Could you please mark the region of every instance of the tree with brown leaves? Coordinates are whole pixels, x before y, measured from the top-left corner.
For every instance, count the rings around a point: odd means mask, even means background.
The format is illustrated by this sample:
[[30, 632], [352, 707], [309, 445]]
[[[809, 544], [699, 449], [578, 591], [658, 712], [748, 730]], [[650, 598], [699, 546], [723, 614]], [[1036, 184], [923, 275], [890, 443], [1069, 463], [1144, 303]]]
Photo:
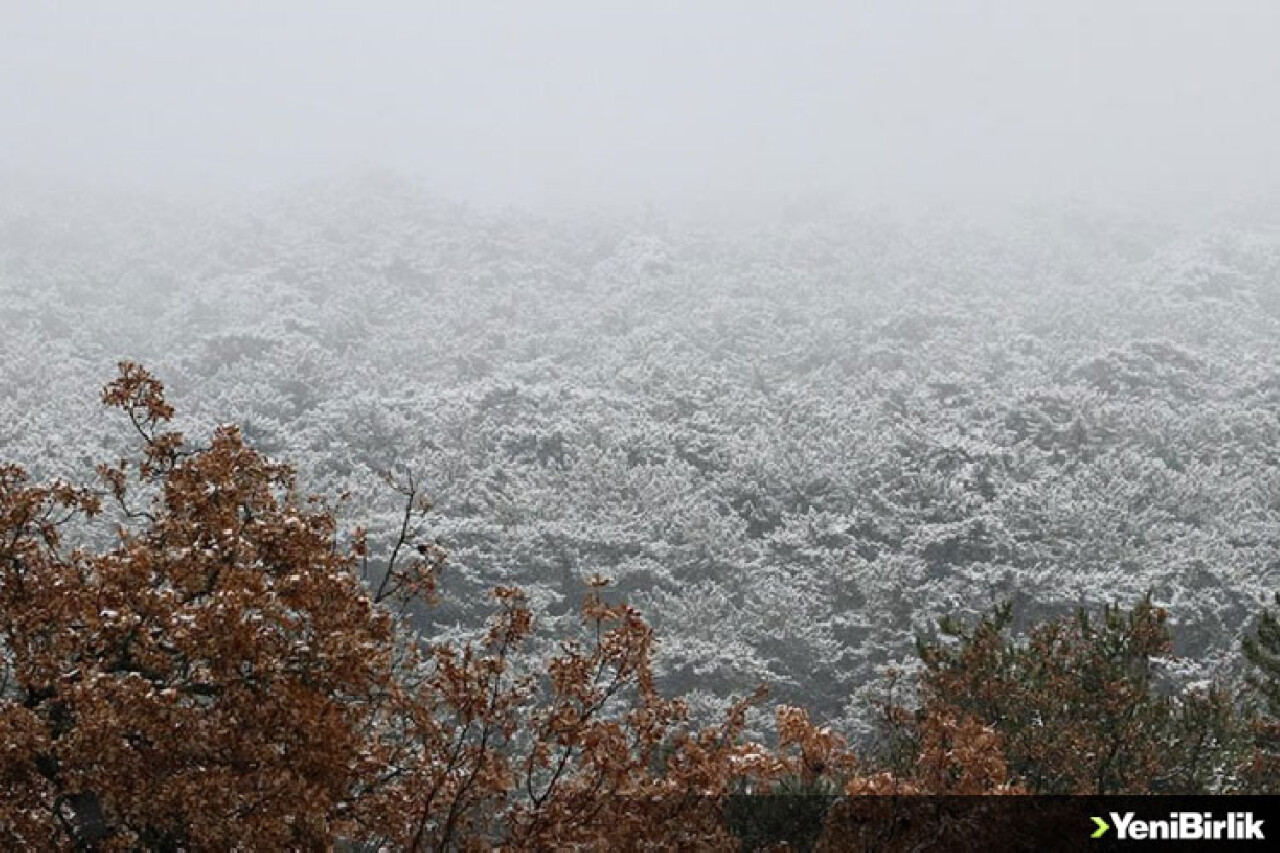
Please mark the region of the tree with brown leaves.
[[[1156, 663], [1173, 651], [1166, 612], [1145, 599], [1129, 610], [1107, 607], [1097, 619], [1085, 611], [1034, 626], [1023, 641], [1006, 637], [1012, 609], [1002, 605], [969, 629], [947, 618], [941, 624], [950, 641], [920, 644], [922, 708], [914, 713], [890, 708], [891, 729], [907, 739], [903, 752], [930, 766], [933, 782], [924, 789], [934, 792], [985, 793], [1010, 788], [1045, 794], [1202, 793], [1212, 780], [1230, 772], [1236, 746], [1236, 712], [1227, 693], [1218, 689], [1177, 693], [1156, 687]], [[971, 733], [963, 739], [969, 751], [984, 753], [982, 760], [965, 760], [940, 777], [938, 762], [930, 762], [941, 720]]]
[[[89, 520], [103, 517], [100, 495], [67, 486], [35, 487], [17, 468], [6, 468], [0, 484], [0, 595], [0, 639], [9, 655], [0, 723], [8, 749], [0, 829], [12, 846], [92, 845], [163, 849], [228, 847], [248, 837], [267, 847], [313, 846], [325, 843], [344, 823], [380, 697], [391, 689], [392, 619], [375, 605], [352, 572], [352, 557], [336, 549], [334, 518], [298, 499], [290, 469], [270, 463], [247, 446], [235, 427], [220, 427], [205, 448], [190, 449], [179, 434], [161, 429], [173, 415], [160, 383], [135, 364], [123, 364], [120, 376], [105, 389], [103, 402], [124, 410], [145, 445], [140, 461], [99, 467], [122, 521], [114, 546], [101, 552], [65, 547], [61, 530], [77, 511]], [[142, 507], [130, 504], [135, 488], [152, 496]]]
[[[0, 837], [12, 848], [227, 849], [249, 840], [263, 848], [326, 848], [338, 839], [417, 850], [503, 845], [526, 850], [571, 845], [626, 847], [639, 838], [718, 848], [735, 846], [714, 799], [750, 778], [763, 785], [785, 773], [822, 774], [849, 765], [842, 742], [790, 709], [780, 710], [781, 752], [743, 742], [746, 708], [763, 693], [737, 704], [721, 726], [697, 731], [683, 702], [660, 697], [652, 671], [653, 633], [635, 609], [605, 603], [597, 581], [584, 603], [585, 636], [566, 639], [542, 671], [520, 670], [516, 653], [532, 632], [533, 618], [519, 590], [499, 587], [489, 631], [475, 644], [434, 643], [405, 631], [397, 616], [409, 602], [430, 600], [444, 555], [436, 546], [410, 546], [416, 518], [429, 507], [410, 480], [403, 523], [374, 584], [369, 546], [358, 529], [343, 547], [333, 515], [318, 500], [299, 498], [292, 471], [253, 451], [234, 427], [219, 427], [206, 447], [194, 447], [166, 426], [174, 415], [160, 382], [136, 364], [124, 363], [102, 400], [124, 411], [142, 443], [141, 458], [98, 467], [105, 491], [35, 485], [19, 467], [0, 468], [0, 642], [4, 651], [0, 701]], [[114, 545], [104, 550], [66, 546], [68, 525], [102, 523], [109, 510], [119, 521]]]

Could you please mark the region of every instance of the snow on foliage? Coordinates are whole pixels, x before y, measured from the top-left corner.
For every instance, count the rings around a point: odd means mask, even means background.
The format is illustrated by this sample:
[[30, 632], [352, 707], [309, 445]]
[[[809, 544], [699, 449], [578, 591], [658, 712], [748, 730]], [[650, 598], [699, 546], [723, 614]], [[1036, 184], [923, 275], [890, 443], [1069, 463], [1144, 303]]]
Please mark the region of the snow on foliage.
[[353, 496], [337, 511], [385, 534], [396, 522], [396, 502], [377, 475], [396, 466], [413, 471], [436, 504], [431, 531], [452, 553], [443, 588], [457, 590], [424, 620], [478, 630], [486, 611], [477, 590], [515, 584], [560, 617], [573, 618], [583, 578], [603, 573], [651, 616], [660, 632], [656, 671], [676, 689], [728, 696], [769, 679], [782, 697], [834, 719], [877, 667], [910, 653], [913, 634], [941, 611], [976, 614], [998, 599], [1015, 599], [1025, 620], [1151, 591], [1180, 618], [1177, 642], [1210, 663], [1236, 642], [1242, 617], [1266, 600], [1280, 556], [1277, 533], [1280, 236], [1236, 227], [1201, 233], [1073, 215], [1031, 216], [998, 232], [937, 219], [911, 224], [834, 212], [761, 226], [681, 228], [649, 218], [578, 222], [472, 211], [386, 181], [303, 191], [248, 209], [154, 209], [114, 202], [9, 201], [0, 239], [0, 455], [40, 474], [71, 475], [85, 458], [118, 453], [120, 436], [102, 427], [93, 389], [120, 356], [145, 361], [183, 401], [187, 433], [235, 421], [253, 446], [296, 465], [306, 492]]

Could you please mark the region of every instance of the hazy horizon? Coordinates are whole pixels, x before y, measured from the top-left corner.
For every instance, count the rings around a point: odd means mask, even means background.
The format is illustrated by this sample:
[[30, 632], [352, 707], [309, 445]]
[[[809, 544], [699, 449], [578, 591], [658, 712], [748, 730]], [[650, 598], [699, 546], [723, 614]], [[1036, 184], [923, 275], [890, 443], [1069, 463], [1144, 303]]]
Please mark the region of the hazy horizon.
[[1280, 74], [1280, 54], [1272, 49], [1280, 8], [1268, 3], [1005, 4], [1001, 3], [807, 3], [793, 9], [762, 3], [363, 4], [359, 10], [328, 3], [223, 4], [204, 8], [147, 3], [9, 6], [0, 33], [0, 175], [163, 191], [261, 190], [368, 168], [414, 176], [444, 196], [481, 204], [662, 206], [812, 196], [871, 204], [1012, 204], [1075, 198], [1190, 206], [1272, 196], [1279, 184], [1273, 151], [1280, 146], [1280, 109], [1271, 91]]

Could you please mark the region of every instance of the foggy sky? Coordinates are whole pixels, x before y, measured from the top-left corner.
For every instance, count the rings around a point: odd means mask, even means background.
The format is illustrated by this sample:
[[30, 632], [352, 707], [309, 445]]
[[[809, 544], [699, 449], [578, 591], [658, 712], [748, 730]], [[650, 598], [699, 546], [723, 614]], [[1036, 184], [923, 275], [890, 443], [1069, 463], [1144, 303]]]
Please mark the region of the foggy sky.
[[488, 203], [594, 202], [639, 203], [813, 192], [868, 201], [1157, 197], [1195, 201], [1273, 192], [1280, 184], [1276, 152], [1280, 152], [1280, 2], [907, 2], [567, 2], [453, 3], [187, 2], [33, 3], [0, 0], [0, 173], [153, 188], [259, 188], [371, 166], [406, 172], [453, 197]]

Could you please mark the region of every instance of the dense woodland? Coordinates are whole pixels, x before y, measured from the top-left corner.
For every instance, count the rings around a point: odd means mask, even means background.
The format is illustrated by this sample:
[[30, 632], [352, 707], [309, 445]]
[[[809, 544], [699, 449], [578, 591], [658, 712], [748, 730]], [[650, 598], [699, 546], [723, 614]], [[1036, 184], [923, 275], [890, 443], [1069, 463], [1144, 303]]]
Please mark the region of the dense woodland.
[[[1280, 238], [1264, 213], [1188, 221], [1032, 210], [994, 225], [800, 206], [763, 220], [677, 222], [652, 214], [591, 219], [473, 211], [384, 178], [217, 207], [77, 194], [0, 200], [0, 460], [15, 464], [0, 476], [4, 671], [0, 724], [10, 745], [0, 777], [11, 793], [0, 831], [17, 840], [101, 838], [156, 847], [219, 847], [253, 796], [315, 803], [314, 812], [256, 829], [288, 845], [338, 837], [430, 846], [507, 831], [517, 847], [598, 838], [622, 816], [582, 824], [582, 799], [607, 793], [770, 790], [964, 793], [1275, 790], [1280, 634], [1269, 616], [1280, 558]], [[244, 661], [278, 661], [279, 715], [255, 718], [265, 746], [299, 762], [246, 790], [236, 773], [264, 759], [219, 753], [219, 727], [248, 714]], [[118, 793], [168, 737], [169, 714], [208, 750], [166, 771], [147, 796]], [[230, 649], [204, 645], [228, 606], [240, 625], [264, 619], [275, 628]], [[222, 600], [214, 564], [236, 565], [241, 591]], [[466, 784], [432, 769], [456, 747]], [[120, 747], [71, 759], [106, 731]], [[719, 814], [705, 838], [742, 836]], [[65, 586], [39, 593], [35, 565]], [[333, 630], [334, 648], [296, 647]], [[107, 388], [121, 359], [142, 361]], [[185, 796], [224, 816], [201, 820]]]

